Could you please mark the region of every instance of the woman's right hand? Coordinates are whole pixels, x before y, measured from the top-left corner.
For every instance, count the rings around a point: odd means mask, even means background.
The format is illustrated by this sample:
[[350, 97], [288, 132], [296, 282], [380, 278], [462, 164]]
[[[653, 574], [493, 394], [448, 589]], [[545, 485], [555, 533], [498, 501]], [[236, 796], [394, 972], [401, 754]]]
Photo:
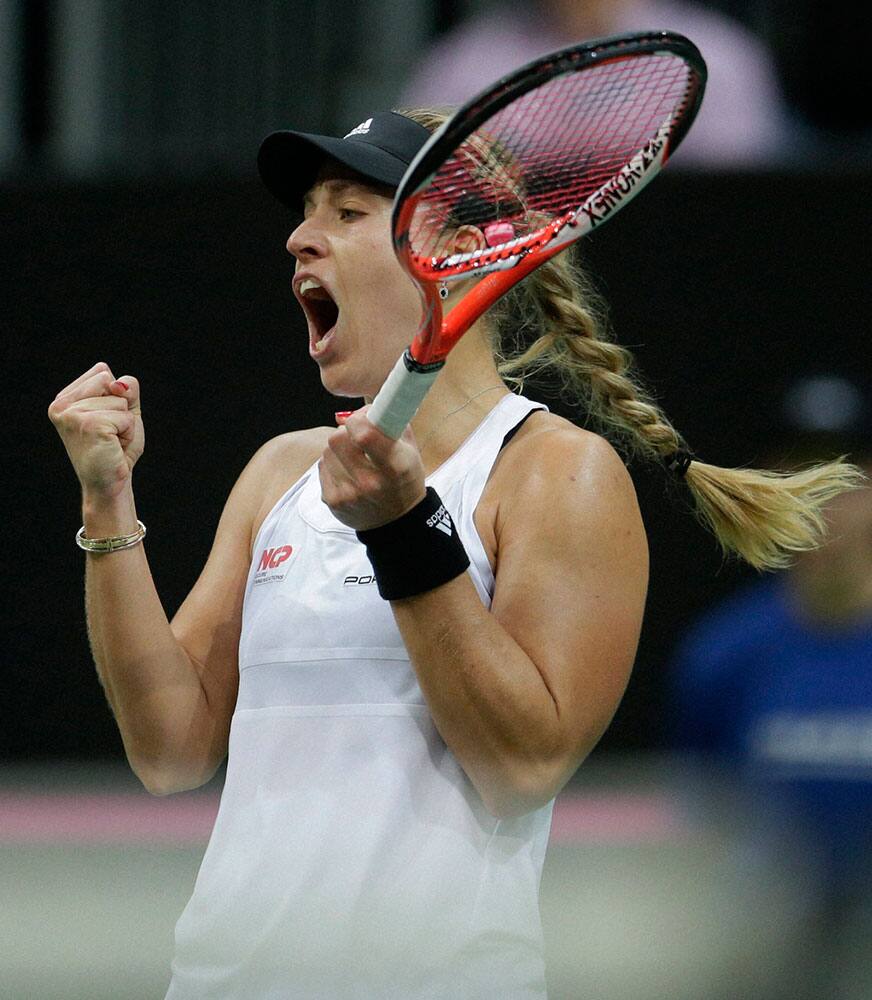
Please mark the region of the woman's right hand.
[[60, 436], [82, 487], [83, 495], [108, 500], [117, 498], [130, 483], [132, 469], [144, 450], [144, 429], [141, 417], [138, 380], [131, 376], [116, 380], [107, 363], [99, 362], [61, 391], [48, 408], [48, 415]]

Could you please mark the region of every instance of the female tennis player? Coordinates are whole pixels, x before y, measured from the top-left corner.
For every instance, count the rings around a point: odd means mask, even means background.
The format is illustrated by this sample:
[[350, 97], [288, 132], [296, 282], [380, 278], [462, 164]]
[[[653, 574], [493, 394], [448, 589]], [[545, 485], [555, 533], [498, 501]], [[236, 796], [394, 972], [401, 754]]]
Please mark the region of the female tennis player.
[[[717, 468], [692, 459], [679, 435], [630, 375], [630, 355], [604, 336], [590, 290], [564, 252], [538, 269], [473, 327], [453, 351], [409, 428], [395, 441], [367, 421], [368, 405], [336, 415], [339, 427], [296, 430], [268, 442], [254, 455], [229, 496], [205, 570], [170, 624], [149, 573], [131, 482], [144, 443], [139, 381], [99, 362], [64, 389], [48, 409], [82, 485], [88, 622], [94, 657], [133, 769], [150, 792], [165, 794], [201, 786], [229, 758], [220, 810], [191, 900], [177, 926], [170, 998], [543, 998], [546, 977], [537, 897], [554, 799], [609, 724], [627, 683], [641, 628], [649, 572], [645, 532], [622, 452], [656, 457], [688, 486], [725, 548], [764, 568], [820, 541], [822, 502], [854, 483], [852, 467], [836, 462], [792, 475]], [[283, 132], [267, 138], [258, 163], [268, 188], [302, 218], [286, 243], [295, 263], [293, 289], [307, 318], [311, 359], [329, 393], [370, 403], [420, 323], [420, 297], [392, 251], [389, 234], [393, 190], [441, 117], [431, 112], [377, 113], [343, 139]], [[602, 433], [581, 429], [507, 387], [507, 380], [550, 366], [575, 387]], [[446, 236], [463, 253], [477, 234], [459, 230]], [[521, 332], [527, 340], [515, 351], [508, 336]]]

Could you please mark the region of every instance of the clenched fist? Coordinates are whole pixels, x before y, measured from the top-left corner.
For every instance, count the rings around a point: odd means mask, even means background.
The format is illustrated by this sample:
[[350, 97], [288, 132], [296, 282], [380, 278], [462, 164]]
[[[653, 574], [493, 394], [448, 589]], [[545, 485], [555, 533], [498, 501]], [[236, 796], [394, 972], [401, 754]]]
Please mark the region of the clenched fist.
[[82, 487], [83, 495], [109, 499], [117, 497], [129, 483], [132, 469], [144, 450], [144, 430], [141, 418], [138, 381], [130, 375], [116, 381], [107, 363], [99, 362], [61, 391], [48, 408], [48, 414], [62, 440]]

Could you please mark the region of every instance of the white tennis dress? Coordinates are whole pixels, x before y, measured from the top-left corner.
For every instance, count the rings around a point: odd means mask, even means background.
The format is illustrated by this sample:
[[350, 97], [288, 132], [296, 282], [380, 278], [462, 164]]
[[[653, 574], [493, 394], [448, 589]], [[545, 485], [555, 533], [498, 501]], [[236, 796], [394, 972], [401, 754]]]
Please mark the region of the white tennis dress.
[[[485, 809], [476, 790], [436, 730], [389, 605], [379, 597], [364, 547], [322, 502], [316, 465], [281, 497], [259, 530], [246, 588], [239, 656], [240, 691], [231, 726], [227, 775], [215, 826], [190, 900], [176, 927], [176, 954], [167, 1000], [297, 1000], [543, 1000], [546, 994], [538, 892], [551, 821], [552, 804], [519, 818], [497, 819]], [[429, 479], [449, 509], [471, 559], [470, 574], [483, 603], [490, 607], [494, 579], [472, 517], [505, 435], [540, 404], [508, 394], [459, 448]]]

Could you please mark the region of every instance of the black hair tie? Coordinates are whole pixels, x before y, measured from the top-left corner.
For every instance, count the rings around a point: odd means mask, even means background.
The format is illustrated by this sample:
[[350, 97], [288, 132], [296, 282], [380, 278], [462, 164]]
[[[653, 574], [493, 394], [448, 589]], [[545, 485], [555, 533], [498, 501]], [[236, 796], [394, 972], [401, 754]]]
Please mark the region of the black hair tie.
[[679, 450], [663, 458], [663, 463], [668, 471], [673, 475], [679, 478], [684, 478], [689, 466], [694, 459], [693, 454], [686, 450]]

